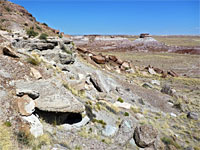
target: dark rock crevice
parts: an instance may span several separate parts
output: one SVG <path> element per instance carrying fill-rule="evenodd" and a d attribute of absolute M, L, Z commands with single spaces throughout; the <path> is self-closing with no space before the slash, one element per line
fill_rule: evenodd
<path fill-rule="evenodd" d="M 71 125 L 82 121 L 82 115 L 80 113 L 64 112 L 51 112 L 39 110 L 40 109 L 36 108 L 34 114 L 40 116 L 38 117 L 42 119 L 46 122 L 50 124 L 55 125 L 69 124 Z"/>

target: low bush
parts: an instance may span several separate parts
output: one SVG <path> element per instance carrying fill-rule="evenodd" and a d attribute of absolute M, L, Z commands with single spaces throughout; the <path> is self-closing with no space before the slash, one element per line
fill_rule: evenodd
<path fill-rule="evenodd" d="M 31 55 L 28 59 L 27 57 L 27 62 L 31 63 L 33 65 L 40 65 L 42 61 L 40 57 L 38 57 L 40 56 L 36 54 L 32 54 L 32 57 Z"/>
<path fill-rule="evenodd" d="M 30 37 L 36 37 L 38 34 L 38 32 L 35 32 L 34 29 L 31 28 L 26 31 L 26 32 L 30 39 Z"/>
<path fill-rule="evenodd" d="M 11 127 L 11 125 L 12 127 L 11 122 L 7 121 L 3 124 L 7 127 Z"/>
<path fill-rule="evenodd" d="M 57 36 L 60 38 L 64 37 L 60 34 Z"/>
<path fill-rule="evenodd" d="M 125 101 L 120 97 L 116 100 L 122 103 Z"/>
<path fill-rule="evenodd" d="M 48 35 L 44 33 L 42 33 L 39 38 L 41 40 L 47 40 Z"/>
<path fill-rule="evenodd" d="M 124 116 L 129 116 L 129 114 L 130 113 L 126 112 L 125 111 Z"/>
<path fill-rule="evenodd" d="M 36 28 L 40 31 L 42 31 L 42 28 L 40 26 L 36 25 Z"/>
<path fill-rule="evenodd" d="M 43 25 L 48 26 L 46 23 L 42 23 Z"/>

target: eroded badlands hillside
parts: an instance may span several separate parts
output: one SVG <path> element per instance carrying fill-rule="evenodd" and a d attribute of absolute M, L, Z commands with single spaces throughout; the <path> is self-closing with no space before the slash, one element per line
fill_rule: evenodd
<path fill-rule="evenodd" d="M 90 50 L 89 48 L 83 48 L 76 46 L 72 40 L 66 37 L 50 36 L 33 35 L 26 31 L 26 26 L 22 32 L 18 33 L 0 30 L 0 137 L 0 149 L 5 150 L 21 149 L 63 150 L 144 150 L 198 150 L 200 140 L 199 99 L 200 79 L 196 77 L 185 76 L 172 68 L 160 68 L 149 63 L 148 65 L 139 65 L 118 55 L 103 53 L 99 54 Z M 198 60 L 200 55 L 179 55 L 182 57 L 194 57 Z M 2 5 L 15 5 L 8 2 L 1 2 Z M 35 28 L 31 29 L 36 32 Z"/>

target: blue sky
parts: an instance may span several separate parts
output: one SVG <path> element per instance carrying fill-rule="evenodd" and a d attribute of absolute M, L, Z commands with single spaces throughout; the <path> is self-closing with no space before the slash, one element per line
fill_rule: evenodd
<path fill-rule="evenodd" d="M 125 34 L 134 35 L 139 34 L 143 32 L 147 32 L 153 35 L 167 35 L 176 34 L 174 35 L 187 34 L 192 35 L 196 34 L 200 34 L 200 1 L 198 0 L 129 0 L 10 0 L 13 2 L 23 6 L 40 22 L 45 22 L 50 26 L 66 33 L 67 34 L 79 35 L 84 34 Z"/>

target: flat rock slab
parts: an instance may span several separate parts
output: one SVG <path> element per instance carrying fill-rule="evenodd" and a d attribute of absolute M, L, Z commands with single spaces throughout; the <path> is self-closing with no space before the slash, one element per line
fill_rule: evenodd
<path fill-rule="evenodd" d="M 17 81 L 16 84 L 16 88 L 19 89 L 24 89 L 29 90 L 38 91 L 40 95 L 35 101 L 36 105 L 37 108 L 44 111 L 61 112 L 68 112 L 79 113 L 84 111 L 85 109 L 84 105 L 75 98 L 71 93 L 71 92 L 66 89 L 63 85 L 61 81 L 54 79 L 48 79 L 48 80 L 28 81 Z"/>

